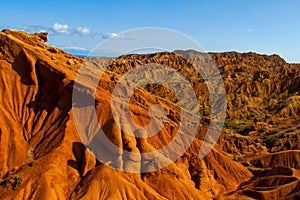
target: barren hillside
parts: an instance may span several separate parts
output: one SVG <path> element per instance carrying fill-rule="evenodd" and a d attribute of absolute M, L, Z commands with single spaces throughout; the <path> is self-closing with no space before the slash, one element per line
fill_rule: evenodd
<path fill-rule="evenodd" d="M 1 108 L 0 119 L 0 199 L 164 199 L 300 199 L 300 181 L 299 164 L 300 142 L 299 137 L 300 123 L 300 65 L 289 64 L 277 55 L 268 56 L 251 53 L 211 53 L 210 55 L 221 73 L 227 93 L 227 116 L 223 131 L 217 145 L 205 158 L 200 159 L 198 154 L 211 117 L 208 92 L 204 81 L 183 56 L 202 63 L 203 54 L 193 51 L 179 51 L 140 55 L 134 54 L 109 59 L 101 58 L 88 59 L 92 65 L 86 72 L 88 78 L 73 86 L 78 69 L 86 60 L 68 54 L 57 48 L 46 45 L 47 34 L 29 34 L 18 31 L 2 30 L 0 34 L 0 104 Z M 96 159 L 90 149 L 83 145 L 78 134 L 73 117 L 76 102 L 72 102 L 72 91 L 86 97 L 90 96 L 90 80 L 98 78 L 96 72 L 103 71 L 102 77 L 97 86 L 95 97 L 95 106 L 99 123 L 108 138 L 122 150 L 126 150 L 138 154 L 156 150 L 167 144 L 176 134 L 180 120 L 178 101 L 171 91 L 160 85 L 150 84 L 136 91 L 131 101 L 131 117 L 143 126 L 149 123 L 149 109 L 151 105 L 158 103 L 164 106 L 168 112 L 167 122 L 158 135 L 145 139 L 139 139 L 118 130 L 110 109 L 111 94 L 115 85 L 124 73 L 145 63 L 164 64 L 178 71 L 189 80 L 198 98 L 201 117 L 198 133 L 189 149 L 173 163 L 155 172 L 139 173 L 127 173 L 108 167 L 118 164 L 124 168 L 134 166 L 147 166 L 147 162 L 139 157 L 132 159 L 132 163 L 125 162 L 121 154 L 120 159 L 110 164 L 105 164 Z M 80 120 L 87 121 L 92 120 L 88 114 L 79 116 Z M 97 142 L 100 147 L 105 146 L 104 138 L 98 138 Z M 104 72 L 103 66 L 109 64 Z"/>

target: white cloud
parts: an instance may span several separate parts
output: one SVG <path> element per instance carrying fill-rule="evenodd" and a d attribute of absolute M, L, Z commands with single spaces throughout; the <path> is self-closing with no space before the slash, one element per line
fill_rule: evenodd
<path fill-rule="evenodd" d="M 58 23 L 56 22 L 50 27 L 46 27 L 39 25 L 33 25 L 19 28 L 15 27 L 8 27 L 0 26 L 0 29 L 4 29 L 6 28 L 10 29 L 21 30 L 29 33 L 44 32 L 48 32 L 50 36 L 51 34 L 62 35 L 73 35 L 86 36 L 93 37 L 99 35 L 100 35 L 104 38 L 111 38 L 109 37 L 116 38 L 121 38 L 121 36 L 117 36 L 119 35 L 114 33 L 112 34 L 107 34 L 92 32 L 88 27 L 84 26 L 80 26 L 76 28 L 71 27 L 67 24 Z"/>
<path fill-rule="evenodd" d="M 61 47 L 61 49 L 66 50 L 72 50 L 85 51 L 89 51 L 87 49 L 83 47 L 71 46 L 67 46 L 65 47 Z"/>
<path fill-rule="evenodd" d="M 124 35 L 123 35 L 116 33 L 106 33 L 108 34 L 103 34 L 103 38 L 106 39 L 110 38 L 115 39 L 120 39 L 125 38 Z"/>
<path fill-rule="evenodd" d="M 65 35 L 69 34 L 69 26 L 66 24 L 64 24 L 54 23 L 52 28 L 54 32 L 61 34 L 65 34 Z"/>
<path fill-rule="evenodd" d="M 83 36 L 87 36 L 91 33 L 90 32 L 89 28 L 85 27 L 78 27 L 76 30 L 78 34 Z"/>
<path fill-rule="evenodd" d="M 250 32 L 254 32 L 254 29 L 250 28 L 248 28 L 247 31 Z"/>
<path fill-rule="evenodd" d="M 36 25 L 31 25 L 33 26 L 28 26 L 21 28 L 14 28 L 15 30 L 19 30 L 24 31 L 29 33 L 44 32 L 52 33 L 52 30 L 48 28 L 42 26 Z"/>
<path fill-rule="evenodd" d="M 89 36 L 90 34 L 90 29 L 86 27 L 80 27 L 74 28 L 70 28 L 69 25 L 66 24 L 54 23 L 52 27 L 52 29 L 55 33 L 65 35 L 73 35 L 77 34 L 81 36 Z"/>
<path fill-rule="evenodd" d="M 116 33 L 111 33 L 110 36 L 110 38 L 118 38 L 122 37 L 122 36 Z"/>

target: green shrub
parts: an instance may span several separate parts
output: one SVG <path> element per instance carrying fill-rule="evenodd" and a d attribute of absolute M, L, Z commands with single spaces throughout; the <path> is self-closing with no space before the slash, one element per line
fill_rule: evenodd
<path fill-rule="evenodd" d="M 275 136 L 266 136 L 263 138 L 263 142 L 267 145 L 266 146 L 268 149 L 272 147 L 277 139 Z"/>
<path fill-rule="evenodd" d="M 251 125 L 247 126 L 242 126 L 239 124 L 233 124 L 229 122 L 225 122 L 224 124 L 224 128 L 233 130 L 242 135 L 245 136 L 249 135 L 249 134 L 253 129 L 253 127 Z"/>
<path fill-rule="evenodd" d="M 253 129 L 253 127 L 252 126 L 249 126 L 245 127 L 245 128 L 238 131 L 239 134 L 246 136 L 250 135 L 249 134 Z"/>
<path fill-rule="evenodd" d="M 266 131 L 268 129 L 264 128 L 262 128 L 257 131 L 260 133 L 262 133 Z"/>
<path fill-rule="evenodd" d="M 21 176 L 17 174 L 18 175 L 15 175 L 11 177 L 6 179 L 0 183 L 1 186 L 5 188 L 9 186 L 10 185 L 11 185 L 13 190 L 17 190 L 20 186 L 22 182 L 23 181 Z"/>
<path fill-rule="evenodd" d="M 229 129 L 237 130 L 241 128 L 239 124 L 233 124 L 227 121 L 224 123 L 224 128 Z"/>
<path fill-rule="evenodd" d="M 240 159 L 235 152 L 233 155 L 233 160 L 237 162 L 241 160 Z"/>
<path fill-rule="evenodd" d="M 17 190 L 20 186 L 22 182 L 22 179 L 20 175 L 17 175 L 13 177 L 14 181 L 12 184 L 12 188 L 13 190 Z"/>
<path fill-rule="evenodd" d="M 6 188 L 10 183 L 10 181 L 9 180 L 5 180 L 0 183 L 1 187 Z"/>

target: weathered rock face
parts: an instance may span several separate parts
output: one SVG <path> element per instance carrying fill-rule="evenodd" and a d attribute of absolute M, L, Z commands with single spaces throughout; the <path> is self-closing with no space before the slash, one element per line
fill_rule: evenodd
<path fill-rule="evenodd" d="M 142 55 L 127 55 L 115 59 L 109 58 L 92 59 L 91 70 L 85 71 L 89 78 L 80 81 L 81 87 L 74 87 L 74 82 L 78 68 L 85 61 L 43 43 L 47 41 L 47 34 L 29 34 L 22 32 L 5 30 L 0 33 L 0 104 L 1 108 L 0 119 L 0 176 L 1 180 L 0 199 L 200 199 L 249 197 L 266 199 L 288 195 L 292 198 L 297 196 L 298 178 L 297 164 L 299 160 L 297 150 L 283 154 L 268 154 L 267 149 L 274 152 L 289 149 L 299 149 L 296 124 L 299 120 L 299 66 L 288 64 L 278 56 L 266 56 L 255 54 L 224 53 L 210 54 L 220 70 L 227 90 L 228 120 L 218 145 L 204 158 L 200 159 L 198 155 L 210 116 L 210 106 L 205 83 L 199 74 L 180 54 L 201 60 L 201 54 L 193 51 L 170 53 L 161 53 Z M 171 90 L 155 84 L 146 86 L 142 89 L 135 92 L 132 101 L 132 118 L 143 126 L 149 123 L 149 107 L 156 103 L 164 105 L 169 113 L 166 125 L 158 135 L 145 139 L 138 139 L 121 131 L 112 117 L 110 106 L 111 92 L 123 73 L 144 63 L 165 64 L 177 70 L 190 81 L 197 95 L 204 120 L 200 124 L 199 133 L 186 153 L 169 166 L 155 172 L 138 174 L 120 172 L 96 160 L 92 152 L 82 144 L 74 124 L 72 101 L 72 90 L 89 97 L 90 78 L 96 78 L 103 65 L 109 65 L 97 87 L 95 103 L 98 120 L 108 138 L 121 149 L 133 152 L 138 156 L 130 158 L 126 163 L 122 153 L 112 165 L 117 165 L 123 169 L 132 167 L 139 168 L 144 162 L 139 153 L 157 150 L 166 144 L 175 136 L 180 117 L 178 110 L 177 100 Z M 293 173 L 275 178 L 277 171 L 264 174 L 258 172 L 259 168 L 272 167 L 276 165 L 284 166 L 288 167 Z M 287 187 L 280 187 L 268 194 L 268 188 L 263 188 L 264 192 L 260 192 L 258 188 L 264 183 L 257 178 L 263 177 L 269 187 L 277 187 L 273 180 L 287 182 Z M 81 120 L 91 121 L 90 116 L 82 115 Z M 261 151 L 260 158 L 250 155 Z M 242 163 L 254 168 L 250 172 Z M 105 145 L 100 137 L 98 146 Z M 276 141 L 270 137 L 282 139 Z M 290 128 L 283 127 L 288 123 Z M 119 122 L 125 126 L 127 122 Z M 274 125 L 279 131 L 275 132 Z"/>
<path fill-rule="evenodd" d="M 70 134 L 66 137 L 66 132 L 73 132 L 70 126 L 70 118 L 72 83 L 72 79 L 68 78 L 75 72 L 75 66 L 68 65 L 66 61 L 70 59 L 75 60 L 78 64 L 83 61 L 71 55 L 64 53 L 60 50 L 44 44 L 45 38 L 41 39 L 39 35 L 31 35 L 20 32 L 4 30 L 0 35 L 1 101 L 1 157 L 1 169 L 0 174 L 4 185 L 1 189 L 0 195 L 2 199 L 11 199 L 50 198 L 66 197 L 72 188 L 71 182 L 77 181 L 78 177 L 78 171 L 65 164 L 70 160 L 74 160 L 74 156 L 72 152 L 72 143 L 78 140 L 76 134 Z M 68 152 L 62 149 L 69 149 Z M 56 56 L 56 60 L 51 59 Z M 17 177 L 15 181 L 13 177 Z"/>

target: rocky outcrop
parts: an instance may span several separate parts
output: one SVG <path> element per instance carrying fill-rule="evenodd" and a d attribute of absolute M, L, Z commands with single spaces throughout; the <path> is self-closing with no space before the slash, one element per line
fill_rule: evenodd
<path fill-rule="evenodd" d="M 221 72 L 227 92 L 228 116 L 223 134 L 219 142 L 211 152 L 203 159 L 198 156 L 210 119 L 210 105 L 204 80 L 188 61 L 179 54 L 203 61 L 201 53 L 190 51 L 166 52 L 142 55 L 127 55 L 116 58 L 89 59 L 90 67 L 85 72 L 87 76 L 74 87 L 74 81 L 79 68 L 85 60 L 66 53 L 57 48 L 46 45 L 47 34 L 29 34 L 18 31 L 3 30 L 0 34 L 0 104 L 1 108 L 0 119 L 1 124 L 0 131 L 0 199 L 7 199 L 207 199 L 237 196 L 267 199 L 287 195 L 292 198 L 297 196 L 298 182 L 296 170 L 297 153 L 287 153 L 277 159 L 266 153 L 269 148 L 279 149 L 280 144 L 271 142 L 269 138 L 273 134 L 275 123 L 280 129 L 276 137 L 284 133 L 296 135 L 298 129 L 294 128 L 299 116 L 298 92 L 299 88 L 299 65 L 290 65 L 276 55 L 271 56 L 259 55 L 254 53 L 242 54 L 236 52 L 211 54 L 213 60 Z M 110 106 L 111 94 L 117 82 L 125 72 L 146 63 L 165 64 L 178 71 L 189 80 L 197 96 L 202 113 L 199 131 L 188 150 L 173 163 L 155 172 L 140 173 L 134 174 L 122 172 L 115 169 L 138 169 L 142 166 L 151 167 L 146 158 L 142 157 L 140 153 L 154 151 L 169 143 L 177 133 L 180 116 L 178 102 L 171 90 L 155 84 L 146 86 L 136 91 L 131 100 L 132 118 L 141 125 L 147 125 L 149 121 L 149 108 L 154 104 L 158 103 L 164 106 L 168 113 L 164 127 L 157 135 L 145 139 L 141 139 L 131 136 L 127 123 L 119 119 L 113 119 Z M 96 159 L 91 149 L 86 149 L 79 137 L 75 125 L 73 114 L 77 102 L 72 102 L 72 91 L 90 98 L 91 79 L 96 79 L 99 71 L 103 72 L 101 80 L 98 84 L 95 96 L 95 105 L 98 121 L 107 136 L 119 149 L 115 162 L 105 164 Z M 277 175 L 277 171 L 259 175 L 243 166 L 246 162 L 250 167 L 263 168 L 271 168 L 278 164 L 289 168 L 294 173 Z M 88 122 L 94 117 L 86 113 L 78 118 Z M 99 148 L 105 148 L 105 141 L 101 138 L 97 138 Z M 270 192 L 268 187 L 276 187 L 281 182 L 290 187 L 279 187 Z M 126 158 L 125 150 L 136 153 L 134 157 Z M 284 128 L 283 120 L 289 121 L 291 128 Z M 259 157 L 251 157 L 252 153 L 265 152 Z M 293 141 L 290 148 L 298 149 Z M 102 67 L 108 65 L 104 72 Z M 259 176 L 265 178 L 257 180 Z M 96 127 L 86 127 L 92 129 Z"/>

